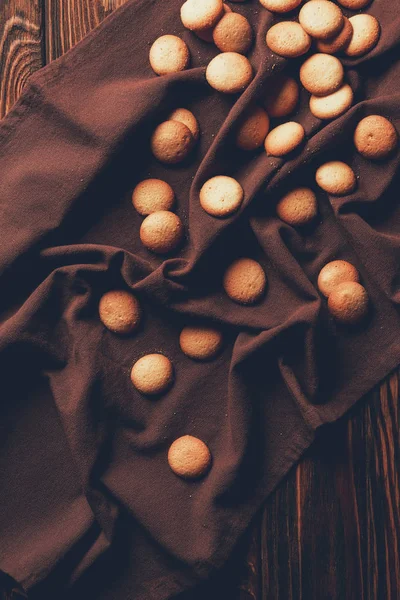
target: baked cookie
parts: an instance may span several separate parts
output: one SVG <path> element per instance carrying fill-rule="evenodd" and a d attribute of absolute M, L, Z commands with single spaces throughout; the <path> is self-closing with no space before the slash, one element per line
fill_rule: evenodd
<path fill-rule="evenodd" d="M 134 207 L 140 215 L 146 216 L 154 212 L 162 210 L 169 210 L 173 207 L 175 200 L 175 195 L 173 190 L 167 182 L 159 179 L 148 179 L 140 182 L 134 189 L 132 195 L 132 202 Z"/>
<path fill-rule="evenodd" d="M 200 132 L 199 124 L 196 118 L 192 112 L 185 108 L 178 108 L 169 115 L 168 120 L 177 121 L 186 125 L 191 132 L 193 137 L 194 141 L 198 140 Z"/>
<path fill-rule="evenodd" d="M 174 213 L 162 210 L 154 212 L 147 216 L 142 223 L 140 229 L 140 239 L 144 246 L 151 251 L 157 254 L 166 254 L 176 249 L 183 239 L 184 233 L 183 225 L 179 217 Z"/>
<path fill-rule="evenodd" d="M 374 16 L 367 14 L 359 14 L 351 17 L 349 20 L 353 28 L 353 33 L 350 41 L 345 50 L 345 54 L 350 57 L 358 57 L 367 53 L 373 49 L 379 41 L 380 35 L 380 26 L 378 21 Z"/>
<path fill-rule="evenodd" d="M 150 64 L 155 73 L 159 75 L 164 75 L 177 72 L 184 70 L 189 66 L 190 58 L 189 50 L 185 42 L 179 37 L 172 35 L 165 35 L 158 38 L 151 47 L 149 55 Z"/>
<path fill-rule="evenodd" d="M 174 370 L 171 362 L 164 354 L 155 353 L 146 355 L 139 359 L 133 366 L 131 372 L 131 380 L 136 389 L 143 394 L 148 395 L 155 395 L 165 393 L 172 384 L 174 379 Z"/>
<path fill-rule="evenodd" d="M 275 13 L 284 13 L 289 12 L 297 8 L 301 4 L 302 0 L 260 0 L 261 5 L 268 10 Z"/>
<path fill-rule="evenodd" d="M 282 73 L 280 73 L 273 78 L 270 83 L 270 87 L 267 91 L 265 101 L 265 107 L 269 116 L 275 118 L 279 118 L 288 115 L 294 111 L 298 103 L 299 95 L 299 86 L 296 80 Z"/>
<path fill-rule="evenodd" d="M 300 80 L 306 90 L 315 95 L 320 96 L 325 96 L 337 90 L 342 85 L 344 76 L 344 69 L 339 59 L 331 55 L 322 53 L 318 53 L 311 56 L 301 65 L 300 72 Z"/>
<path fill-rule="evenodd" d="M 310 98 L 309 106 L 312 114 L 316 117 L 322 120 L 327 120 L 337 118 L 345 112 L 351 107 L 353 100 L 353 92 L 349 84 L 344 84 L 343 86 L 331 94 L 322 97 L 313 95 Z"/>
<path fill-rule="evenodd" d="M 343 162 L 339 161 L 330 161 L 320 166 L 316 172 L 316 182 L 326 192 L 333 195 L 344 195 L 349 194 L 355 189 L 357 181 L 354 172 L 350 166 Z"/>
<path fill-rule="evenodd" d="M 187 0 L 181 7 L 180 15 L 183 25 L 188 29 L 194 31 L 202 31 L 214 27 L 223 14 L 223 4 L 222 0 Z"/>
<path fill-rule="evenodd" d="M 193 436 L 185 435 L 174 441 L 170 447 L 168 453 L 168 462 L 171 469 L 177 476 L 190 480 L 197 479 L 204 476 L 210 468 L 212 460 L 210 451 L 205 443 L 199 439 Z"/>
<path fill-rule="evenodd" d="M 282 157 L 296 149 L 303 141 L 305 137 L 305 131 L 301 124 L 296 122 L 290 121 L 276 127 L 270 131 L 265 140 L 265 149 L 268 156 Z"/>
<path fill-rule="evenodd" d="M 141 312 L 140 305 L 136 297 L 130 292 L 123 290 L 112 290 L 107 292 L 101 297 L 98 310 L 100 319 L 104 326 L 111 331 L 118 334 L 128 334 L 133 332 L 139 324 L 141 317 Z"/>
<path fill-rule="evenodd" d="M 252 44 L 253 34 L 251 26 L 248 20 L 240 14 L 231 12 L 224 15 L 213 29 L 213 39 L 216 46 L 222 52 L 236 52 L 242 54 L 246 54 Z"/>
<path fill-rule="evenodd" d="M 181 349 L 188 357 L 200 361 L 213 359 L 218 354 L 222 348 L 223 342 L 223 337 L 221 331 L 211 327 L 201 326 L 186 326 L 181 332 L 179 341 Z"/>
<path fill-rule="evenodd" d="M 353 29 L 352 25 L 350 21 L 347 17 L 344 17 L 344 22 L 342 30 L 335 36 L 326 40 L 317 40 L 316 46 L 319 52 L 330 54 L 334 54 L 339 53 L 345 50 L 351 39 L 353 34 Z"/>
<path fill-rule="evenodd" d="M 299 13 L 299 21 L 304 30 L 311 36 L 318 39 L 328 39 L 338 34 L 342 30 L 344 17 L 340 8 L 329 0 L 310 0 L 304 4 Z"/>
<path fill-rule="evenodd" d="M 252 106 L 245 113 L 242 121 L 238 128 L 236 136 L 236 144 L 241 150 L 251 151 L 257 149 L 262 145 L 269 130 L 269 118 L 265 110 L 258 106 Z"/>
<path fill-rule="evenodd" d="M 357 269 L 353 265 L 346 261 L 342 260 L 336 260 L 328 263 L 323 267 L 319 274 L 317 283 L 319 291 L 325 296 L 328 297 L 339 284 L 347 282 L 359 282 L 359 274 Z"/>
<path fill-rule="evenodd" d="M 225 217 L 229 216 L 238 210 L 242 203 L 244 195 L 242 187 L 234 178 L 226 176 L 215 176 L 204 183 L 200 191 L 200 203 L 205 212 L 215 217 Z"/>
<path fill-rule="evenodd" d="M 277 204 L 276 211 L 279 218 L 283 221 L 295 227 L 298 226 L 302 226 L 311 222 L 316 216 L 318 212 L 318 208 L 316 196 L 312 190 L 304 187 L 300 187 L 292 190 L 283 196 Z"/>
<path fill-rule="evenodd" d="M 154 156 L 161 162 L 167 164 L 176 164 L 183 161 L 190 153 L 194 145 L 194 138 L 189 128 L 181 122 L 174 120 L 170 120 L 164 122 L 157 126 L 151 138 L 151 149 Z"/>
<path fill-rule="evenodd" d="M 223 282 L 223 286 L 228 296 L 234 301 L 240 304 L 247 305 L 254 304 L 259 301 L 264 294 L 267 281 L 265 273 L 260 264 L 254 260 L 249 258 L 242 258 L 235 261 L 229 266 L 224 275 Z"/>
<path fill-rule="evenodd" d="M 278 55 L 288 58 L 294 58 L 305 54 L 309 49 L 311 45 L 311 38 L 301 26 L 299 23 L 291 21 L 283 21 L 272 26 L 268 31 L 266 35 L 266 42 L 271 51 Z"/>
<path fill-rule="evenodd" d="M 198 37 L 204 41 L 209 43 L 213 43 L 213 27 L 210 28 L 205 30 L 199 31 L 194 31 L 194 32 Z M 225 14 L 232 13 L 232 9 L 225 3 L 223 5 L 223 13 L 222 17 Z"/>
<path fill-rule="evenodd" d="M 370 4 L 371 0 L 338 0 L 338 3 L 342 5 L 342 6 L 351 10 L 359 10 L 366 7 L 369 3 Z"/>
<path fill-rule="evenodd" d="M 223 93 L 235 94 L 243 91 L 249 85 L 253 78 L 253 69 L 248 59 L 239 53 L 233 52 L 226 52 L 219 54 L 212 59 L 208 65 L 206 71 L 206 78 L 210 86 Z"/>
<path fill-rule="evenodd" d="M 367 314 L 369 301 L 367 292 L 363 286 L 356 282 L 345 282 L 336 286 L 334 290 L 330 294 L 328 300 L 328 308 L 333 317 L 340 323 L 352 325 L 360 322 Z"/>
<path fill-rule="evenodd" d="M 354 133 L 354 143 L 358 152 L 367 159 L 378 160 L 385 158 L 393 152 L 397 146 L 398 142 L 398 135 L 396 129 L 388 119 L 379 115 L 371 115 L 362 119 L 358 124 Z"/>

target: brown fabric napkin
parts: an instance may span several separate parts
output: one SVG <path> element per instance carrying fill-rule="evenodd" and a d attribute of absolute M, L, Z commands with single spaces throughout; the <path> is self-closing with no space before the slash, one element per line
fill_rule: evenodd
<path fill-rule="evenodd" d="M 389 118 L 400 132 L 399 35 L 397 2 L 375 1 L 367 11 L 379 18 L 383 32 L 377 48 L 359 60 L 344 60 L 356 103 L 344 116 L 326 125 L 311 115 L 304 90 L 296 119 L 306 128 L 307 143 L 291 160 L 269 159 L 264 152 L 245 154 L 234 149 L 235 122 L 249 104 L 263 98 L 275 72 L 298 72 L 300 61 L 277 58 L 265 46 L 265 32 L 276 19 L 255 0 L 233 7 L 249 18 L 257 35 L 250 57 L 257 76 L 241 97 L 223 96 L 210 88 L 205 79 L 205 67 L 218 50 L 184 29 L 179 18 L 180 0 L 135 0 L 128 3 L 63 58 L 32 76 L 21 100 L 0 125 L 0 249 L 1 289 L 0 364 L 2 387 L 0 472 L 2 495 L 0 518 L 0 568 L 31 590 L 31 597 L 156 600 L 166 599 L 206 577 L 223 564 L 257 508 L 314 439 L 316 430 L 344 414 L 362 395 L 400 362 L 399 284 L 400 228 L 398 152 L 386 162 L 371 163 L 354 152 L 351 133 L 362 116 L 377 113 Z M 168 180 L 177 194 L 177 211 L 185 225 L 188 240 L 181 251 L 169 259 L 157 258 L 142 247 L 138 235 L 141 219 L 131 205 L 131 192 L 136 183 L 149 176 Z M 348 161 L 358 176 L 358 190 L 343 198 L 331 198 L 317 189 L 320 217 L 310 231 L 298 232 L 275 217 L 274 202 L 288 189 L 302 184 L 313 187 L 315 168 L 330 157 Z M 336 258 L 349 259 L 359 270 L 373 306 L 368 322 L 354 330 L 334 325 L 316 288 L 317 275 L 326 262 Z M 149 135 L 173 108 L 189 107 L 200 121 L 201 139 L 193 156 L 182 165 L 167 168 L 153 161 L 149 149 Z M 102 292 L 120 286 L 136 291 L 146 315 L 139 334 L 122 339 L 106 330 L 99 321 L 97 307 Z M 264 301 L 252 307 L 236 306 L 221 290 L 223 270 L 238 256 L 251 256 L 261 263 L 270 281 Z M 165 458 L 171 441 L 184 434 L 193 434 L 209 444 L 214 463 L 206 479 L 191 484 L 174 476 Z M 139 355 L 162 350 L 174 363 L 177 382 L 165 396 L 154 401 L 138 394 L 130 383 L 129 370 Z M 216 174 L 234 175 L 244 187 L 246 198 L 242 211 L 227 220 L 212 219 L 199 206 L 198 193 L 203 181 Z M 199 322 L 213 323 L 223 327 L 227 340 L 223 354 L 212 363 L 199 364 L 182 355 L 177 338 L 183 325 Z M 189 71 L 158 78 L 148 65 L 150 43 L 164 33 L 178 34 L 189 44 L 192 60 Z"/>

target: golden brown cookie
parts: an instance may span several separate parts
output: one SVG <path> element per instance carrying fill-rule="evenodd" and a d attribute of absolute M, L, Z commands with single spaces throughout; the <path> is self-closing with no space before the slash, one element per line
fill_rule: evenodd
<path fill-rule="evenodd" d="M 223 284 L 225 291 L 232 300 L 240 304 L 249 305 L 258 302 L 264 294 L 267 282 L 265 273 L 260 264 L 254 260 L 249 258 L 242 258 L 235 261 L 229 266 L 224 275 Z"/>
<path fill-rule="evenodd" d="M 194 32 L 198 37 L 204 41 L 209 43 L 213 43 L 213 27 L 210 28 L 205 30 L 199 31 L 194 31 Z M 222 17 L 225 14 L 232 13 L 232 9 L 225 3 L 223 5 L 223 13 Z"/>
<path fill-rule="evenodd" d="M 132 195 L 132 201 L 133 205 L 139 214 L 146 216 L 156 211 L 163 210 L 169 210 L 173 207 L 175 199 L 174 191 L 168 183 L 159 179 L 148 179 L 140 182 L 134 189 Z"/>
<path fill-rule="evenodd" d="M 355 189 L 357 181 L 354 172 L 350 166 L 343 162 L 339 161 L 330 161 L 320 166 L 316 172 L 316 182 L 323 190 L 333 195 L 343 195 L 350 194 Z"/>
<path fill-rule="evenodd" d="M 136 389 L 143 394 L 148 395 L 155 395 L 163 393 L 172 385 L 174 378 L 174 370 L 171 362 L 164 354 L 155 353 L 146 355 L 139 359 L 133 366 L 131 372 L 131 380 Z"/>
<path fill-rule="evenodd" d="M 374 16 L 367 14 L 359 14 L 351 17 L 349 20 L 353 28 L 353 33 L 350 41 L 345 50 L 345 54 L 350 57 L 358 57 L 363 55 L 372 50 L 378 42 L 380 35 L 380 26 L 378 21 Z"/>
<path fill-rule="evenodd" d="M 227 52 L 219 54 L 212 59 L 208 65 L 206 71 L 206 78 L 210 86 L 219 91 L 225 93 L 238 93 L 243 91 L 250 83 L 253 78 L 253 69 L 248 59 L 239 53 L 231 52 Z"/>
<path fill-rule="evenodd" d="M 269 130 L 269 118 L 265 110 L 258 106 L 255 106 L 250 108 L 246 111 L 236 134 L 236 144 L 240 149 L 248 151 L 254 150 L 258 148 L 262 145 Z"/>
<path fill-rule="evenodd" d="M 351 107 L 353 100 L 353 93 L 350 85 L 345 84 L 333 93 L 323 97 L 311 95 L 309 104 L 311 113 L 319 119 L 326 120 L 337 118 L 345 112 Z"/>
<path fill-rule="evenodd" d="M 244 194 L 242 187 L 235 179 L 227 176 L 215 176 L 204 183 L 200 191 L 200 203 L 203 209 L 209 214 L 215 217 L 226 217 L 237 211 L 241 205 L 243 200 Z"/>
<path fill-rule="evenodd" d="M 154 156 L 161 162 L 168 164 L 176 164 L 184 160 L 191 151 L 194 145 L 194 138 L 189 128 L 181 122 L 173 120 L 169 120 L 164 122 L 157 126 L 151 138 L 151 149 Z"/>
<path fill-rule="evenodd" d="M 303 187 L 292 190 L 283 196 L 278 203 L 276 209 L 278 217 L 285 222 L 293 226 L 302 226 L 310 222 L 316 217 L 318 210 L 317 200 L 315 195 L 311 189 Z"/>
<path fill-rule="evenodd" d="M 342 85 L 344 76 L 344 69 L 339 59 L 331 55 L 322 53 L 317 53 L 305 60 L 300 69 L 300 80 L 306 90 L 315 95 L 320 96 L 325 96 L 337 90 Z"/>
<path fill-rule="evenodd" d="M 134 331 L 140 323 L 141 313 L 140 305 L 136 297 L 130 292 L 122 290 L 111 290 L 102 296 L 99 303 L 99 317 L 105 327 L 114 333 L 123 334 L 128 334 Z"/>
<path fill-rule="evenodd" d="M 289 77 L 282 73 L 280 73 L 273 78 L 270 82 L 270 86 L 266 93 L 265 104 L 266 109 L 269 116 L 275 118 L 286 116 L 293 112 L 297 105 L 299 97 L 299 86 L 295 79 Z"/>
<path fill-rule="evenodd" d="M 275 13 L 284 13 L 289 12 L 297 8 L 301 4 L 302 0 L 260 0 L 261 5 L 268 10 Z"/>
<path fill-rule="evenodd" d="M 276 127 L 270 131 L 265 140 L 265 149 L 268 155 L 272 156 L 281 157 L 293 151 L 303 142 L 305 135 L 305 131 L 301 124 L 296 122 L 290 121 Z"/>
<path fill-rule="evenodd" d="M 251 26 L 248 20 L 240 14 L 231 12 L 224 15 L 213 29 L 213 39 L 216 46 L 222 52 L 236 52 L 242 54 L 246 54 L 252 44 L 253 34 Z"/>
<path fill-rule="evenodd" d="M 213 27 L 218 21 L 223 13 L 223 4 L 222 0 L 187 0 L 181 7 L 180 15 L 183 25 L 188 29 L 195 31 L 202 31 Z"/>
<path fill-rule="evenodd" d="M 199 439 L 189 435 L 185 435 L 174 441 L 170 447 L 168 453 L 168 462 L 171 469 L 176 475 L 185 479 L 197 479 L 204 476 L 210 468 L 212 460 L 210 451 L 205 443 Z"/>
<path fill-rule="evenodd" d="M 359 274 L 357 269 L 353 265 L 346 261 L 342 260 L 336 260 L 328 263 L 323 267 L 319 274 L 317 283 L 319 291 L 325 296 L 328 297 L 339 284 L 346 282 L 359 282 Z"/>
<path fill-rule="evenodd" d="M 183 239 L 184 231 L 183 225 L 179 217 L 174 213 L 162 210 L 154 212 L 147 216 L 142 223 L 140 229 L 140 239 L 144 246 L 151 251 L 158 254 L 166 254 L 176 249 Z"/>
<path fill-rule="evenodd" d="M 290 21 L 282 21 L 272 26 L 268 31 L 266 35 L 266 42 L 271 51 L 278 55 L 289 58 L 292 58 L 300 56 L 306 53 L 309 49 L 311 45 L 311 39 L 299 23 Z"/>
<path fill-rule="evenodd" d="M 215 357 L 221 350 L 223 343 L 223 337 L 221 331 L 211 327 L 201 326 L 187 326 L 181 331 L 180 338 L 180 346 L 183 352 L 192 359 L 201 360 L 209 360 Z"/>
<path fill-rule="evenodd" d="M 371 0 L 338 0 L 338 3 L 342 5 L 342 6 L 351 10 L 359 10 L 366 7 L 369 3 L 370 4 Z"/>
<path fill-rule="evenodd" d="M 329 0 L 310 0 L 304 4 L 299 13 L 299 22 L 306 32 L 314 38 L 321 39 L 328 39 L 338 34 L 342 30 L 344 17 L 340 8 Z"/>
<path fill-rule="evenodd" d="M 359 121 L 354 133 L 354 141 L 357 151 L 366 158 L 376 160 L 383 159 L 393 152 L 398 143 L 398 135 L 396 129 L 388 119 L 379 115 L 371 115 Z"/>
<path fill-rule="evenodd" d="M 328 308 L 333 317 L 340 323 L 352 325 L 361 321 L 367 314 L 369 301 L 367 292 L 363 286 L 356 282 L 345 282 L 336 286 L 329 296 L 328 301 Z"/>
<path fill-rule="evenodd" d="M 185 108 L 178 108 L 169 115 L 168 120 L 177 121 L 186 125 L 191 132 L 194 140 L 197 141 L 199 137 L 200 131 L 198 122 L 196 118 L 192 112 Z"/>
<path fill-rule="evenodd" d="M 171 35 L 165 35 L 158 38 L 151 47 L 149 55 L 150 64 L 155 73 L 162 75 L 178 72 L 184 70 L 188 67 L 190 60 L 190 55 L 189 50 L 185 42 L 177 36 Z"/>
<path fill-rule="evenodd" d="M 330 54 L 334 54 L 339 53 L 345 50 L 351 39 L 353 34 L 353 28 L 350 21 L 347 17 L 344 17 L 344 24 L 342 30 L 335 36 L 326 40 L 317 40 L 316 46 L 319 52 Z"/>

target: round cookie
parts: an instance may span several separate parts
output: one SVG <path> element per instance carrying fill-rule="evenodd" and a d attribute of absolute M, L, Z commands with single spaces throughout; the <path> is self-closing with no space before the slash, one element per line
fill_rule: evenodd
<path fill-rule="evenodd" d="M 191 132 L 193 137 L 194 141 L 198 140 L 200 132 L 199 124 L 196 118 L 192 112 L 185 108 L 178 108 L 169 115 L 168 120 L 177 121 L 186 125 Z"/>
<path fill-rule="evenodd" d="M 353 33 L 353 29 L 352 25 L 350 21 L 347 17 L 344 17 L 344 24 L 342 30 L 335 36 L 326 40 L 318 40 L 316 44 L 318 51 L 328 54 L 335 54 L 341 52 L 346 48 L 350 41 L 352 37 Z"/>
<path fill-rule="evenodd" d="M 281 198 L 276 207 L 276 211 L 279 218 L 290 225 L 295 226 L 302 226 L 310 222 L 316 217 L 318 210 L 317 200 L 315 195 L 311 189 L 302 187 L 290 191 Z"/>
<path fill-rule="evenodd" d="M 99 303 L 99 316 L 101 321 L 106 328 L 115 333 L 122 334 L 128 334 L 134 331 L 137 327 L 140 321 L 141 315 L 140 305 L 136 297 L 128 291 L 120 290 L 111 290 L 102 296 Z"/>
<path fill-rule="evenodd" d="M 316 172 L 316 183 L 326 192 L 333 195 L 345 195 L 350 193 L 355 189 L 357 181 L 355 174 L 351 167 L 345 163 L 340 161 L 330 161 L 320 166 Z"/>
<path fill-rule="evenodd" d="M 353 100 L 353 92 L 349 84 L 345 84 L 333 93 L 323 97 L 311 95 L 309 105 L 311 113 L 316 117 L 322 120 L 327 120 L 337 118 L 345 112 L 351 107 Z"/>
<path fill-rule="evenodd" d="M 172 363 L 164 354 L 155 353 L 146 355 L 141 358 L 133 365 L 130 376 L 132 383 L 139 392 L 146 395 L 155 395 L 163 393 L 172 385 L 174 378 L 174 373 Z"/>
<path fill-rule="evenodd" d="M 236 52 L 242 54 L 246 54 L 252 44 L 253 34 L 251 26 L 248 20 L 243 16 L 238 13 L 231 12 L 224 15 L 213 29 L 213 40 L 218 49 L 222 52 Z"/>
<path fill-rule="evenodd" d="M 190 56 L 189 50 L 185 42 L 179 37 L 172 35 L 165 35 L 158 38 L 151 47 L 149 55 L 150 64 L 155 73 L 159 75 L 164 75 L 177 72 L 184 70 L 189 66 Z"/>
<path fill-rule="evenodd" d="M 170 447 L 168 453 L 168 462 L 171 469 L 177 476 L 190 480 L 197 479 L 205 475 L 210 468 L 212 460 L 210 451 L 205 443 L 199 439 L 193 436 L 185 435 L 174 441 Z"/>
<path fill-rule="evenodd" d="M 215 357 L 221 349 L 223 344 L 223 337 L 221 332 L 214 328 L 202 326 L 186 326 L 181 332 L 179 341 L 181 349 L 186 355 L 193 359 L 200 360 L 209 360 Z"/>
<path fill-rule="evenodd" d="M 312 94 L 319 96 L 327 95 L 337 90 L 342 85 L 344 76 L 344 70 L 340 60 L 335 57 L 328 54 L 318 53 L 309 57 L 302 65 L 300 69 L 300 80 L 305 89 Z"/>
<path fill-rule="evenodd" d="M 192 150 L 194 143 L 194 138 L 189 128 L 181 122 L 173 120 L 169 120 L 164 122 L 157 126 L 151 138 L 151 149 L 154 156 L 161 162 L 167 164 L 176 164 L 184 160 Z"/>
<path fill-rule="evenodd" d="M 267 92 L 264 104 L 269 116 L 275 118 L 279 118 L 288 115 L 294 111 L 297 105 L 299 97 L 299 86 L 296 80 L 282 73 L 275 76 L 271 82 L 269 90 Z"/>
<path fill-rule="evenodd" d="M 158 179 L 148 179 L 140 182 L 134 189 L 132 195 L 132 202 L 134 207 L 140 215 L 146 216 L 154 212 L 161 210 L 169 210 L 173 207 L 175 200 L 175 195 L 170 185 L 165 181 Z"/>
<path fill-rule="evenodd" d="M 266 35 L 266 42 L 271 51 L 278 55 L 288 58 L 292 58 L 300 56 L 306 53 L 309 49 L 311 45 L 311 38 L 304 30 L 299 23 L 290 21 L 283 21 L 272 26 L 268 31 Z"/>
<path fill-rule="evenodd" d="M 194 32 L 198 37 L 204 41 L 209 43 L 213 43 L 213 29 L 212 27 L 205 30 L 199 31 L 194 31 Z M 232 9 L 225 3 L 223 5 L 223 13 L 222 17 L 225 14 L 232 13 Z"/>
<path fill-rule="evenodd" d="M 267 282 L 265 273 L 260 264 L 254 260 L 249 258 L 242 258 L 233 262 L 226 271 L 223 278 L 223 286 L 228 296 L 234 301 L 240 304 L 247 305 L 253 304 L 259 301 L 264 294 Z"/>
<path fill-rule="evenodd" d="M 304 4 L 299 13 L 299 21 L 301 25 L 308 34 L 314 38 L 321 39 L 328 39 L 338 34 L 342 30 L 344 17 L 340 8 L 329 0 L 310 0 Z"/>
<path fill-rule="evenodd" d="M 391 154 L 397 146 L 398 142 L 398 135 L 396 129 L 388 119 L 379 115 L 371 115 L 362 119 L 358 124 L 354 133 L 354 143 L 358 152 L 366 158 L 374 160 L 379 160 L 384 158 Z"/>
<path fill-rule="evenodd" d="M 345 282 L 336 286 L 329 296 L 328 301 L 328 308 L 333 317 L 340 323 L 352 325 L 358 323 L 367 315 L 369 302 L 367 292 L 363 286 L 356 282 Z"/>
<path fill-rule="evenodd" d="M 321 270 L 318 277 L 317 283 L 319 291 L 325 296 L 328 297 L 339 284 L 346 282 L 359 282 L 359 274 L 356 268 L 348 262 L 343 260 L 337 260 L 327 263 Z"/>
<path fill-rule="evenodd" d="M 215 176 L 204 183 L 200 191 L 200 203 L 204 211 L 215 217 L 228 217 L 239 209 L 243 201 L 244 193 L 240 184 L 233 178 L 226 176 Z"/>
<path fill-rule="evenodd" d="M 350 41 L 345 50 L 345 54 L 350 57 L 358 57 L 363 55 L 372 50 L 378 42 L 380 35 L 380 26 L 378 21 L 374 16 L 367 14 L 359 14 L 348 18 L 353 28 L 353 33 Z"/>
<path fill-rule="evenodd" d="M 301 4 L 302 0 L 260 0 L 261 5 L 268 10 L 275 13 L 280 13 L 280 14 L 284 13 L 289 12 L 295 9 Z"/>
<path fill-rule="evenodd" d="M 358 10 L 364 8 L 369 4 L 370 4 L 371 0 L 338 0 L 338 3 L 342 5 L 342 6 L 351 10 Z"/>
<path fill-rule="evenodd" d="M 268 115 L 265 110 L 258 106 L 254 106 L 247 110 L 236 134 L 236 144 L 240 149 L 248 151 L 254 150 L 262 146 L 267 134 L 268 134 L 270 121 Z"/>
<path fill-rule="evenodd" d="M 291 152 L 303 142 L 305 135 L 305 131 L 301 124 L 291 121 L 278 126 L 269 132 L 265 140 L 265 148 L 267 155 L 281 157 Z"/>
<path fill-rule="evenodd" d="M 140 239 L 144 246 L 151 251 L 157 254 L 165 254 L 174 250 L 182 241 L 184 233 L 183 225 L 180 219 L 176 214 L 169 211 L 156 211 L 147 216 L 142 223 L 140 229 Z"/>
<path fill-rule="evenodd" d="M 183 24 L 188 30 L 198 31 L 207 30 L 215 25 L 223 14 L 223 4 L 222 0 L 187 0 L 181 7 L 180 15 Z"/>
<path fill-rule="evenodd" d="M 210 86 L 223 93 L 237 93 L 241 92 L 249 85 L 253 78 L 253 69 L 248 59 L 239 53 L 231 52 L 226 52 L 219 54 L 212 59 L 208 65 L 206 71 L 206 78 Z"/>

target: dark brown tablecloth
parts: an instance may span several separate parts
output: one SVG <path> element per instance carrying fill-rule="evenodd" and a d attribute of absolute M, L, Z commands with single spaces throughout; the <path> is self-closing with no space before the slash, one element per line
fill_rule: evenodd
<path fill-rule="evenodd" d="M 351 135 L 360 117 L 377 112 L 389 118 L 400 132 L 399 47 L 400 32 L 397 1 L 375 0 L 368 10 L 381 21 L 382 35 L 378 47 L 361 59 L 344 61 L 356 103 L 344 116 L 328 124 L 311 116 L 305 90 L 295 119 L 305 126 L 308 144 L 289 161 L 267 157 L 263 151 L 247 154 L 237 151 L 233 143 L 236 120 L 250 103 L 264 96 L 274 74 L 282 70 L 298 74 L 299 60 L 287 61 L 269 53 L 264 34 L 275 18 L 255 0 L 232 7 L 249 18 L 258 36 L 250 58 L 257 76 L 241 97 L 222 96 L 205 83 L 205 66 L 218 51 L 183 28 L 179 18 L 180 0 L 132 0 L 65 56 L 32 77 L 22 98 L 0 126 L 0 252 L 1 288 L 0 365 L 2 386 L 0 452 L 1 505 L 0 516 L 0 568 L 20 581 L 33 598 L 89 598 L 95 600 L 163 600 L 198 582 L 223 564 L 254 512 L 312 441 L 318 428 L 339 418 L 369 389 L 399 363 L 400 355 L 400 255 L 399 152 L 383 163 L 371 163 L 354 152 Z M 177 256 L 163 260 L 147 252 L 139 241 L 140 218 L 131 205 L 131 190 L 138 181 L 150 176 L 167 180 L 177 193 L 177 211 L 186 226 L 187 243 Z M 274 213 L 274 203 L 287 190 L 300 184 L 313 187 L 316 166 L 332 157 L 350 162 L 358 177 L 358 190 L 343 198 L 331 198 L 317 189 L 320 217 L 314 227 L 302 233 L 282 223 Z M 316 288 L 317 273 L 327 261 L 341 257 L 357 265 L 372 302 L 368 322 L 353 330 L 334 325 Z M 153 129 L 174 107 L 188 106 L 198 118 L 203 135 L 193 157 L 183 165 L 166 169 L 151 158 L 148 141 Z M 133 289 L 144 307 L 145 321 L 137 336 L 119 338 L 102 327 L 96 310 L 102 292 L 120 286 Z M 221 290 L 221 275 L 237 256 L 250 256 L 261 262 L 270 281 L 264 301 L 253 307 L 236 306 Z M 169 470 L 166 455 L 170 443 L 182 434 L 195 434 L 210 446 L 214 467 L 205 479 L 192 484 L 179 479 Z M 172 359 L 176 372 L 175 386 L 160 400 L 147 399 L 133 389 L 128 375 L 132 364 L 142 354 L 160 350 Z M 200 208 L 197 192 L 204 181 L 215 174 L 234 175 L 243 185 L 247 199 L 240 213 L 226 220 L 213 219 Z M 178 338 L 181 327 L 199 320 L 220 325 L 228 338 L 223 354 L 211 364 L 194 363 L 180 352 Z M 148 64 L 149 45 L 159 36 L 170 32 L 184 38 L 192 54 L 190 70 L 158 78 Z"/>

